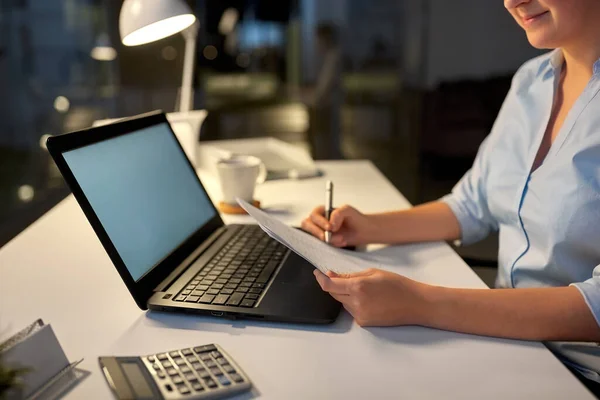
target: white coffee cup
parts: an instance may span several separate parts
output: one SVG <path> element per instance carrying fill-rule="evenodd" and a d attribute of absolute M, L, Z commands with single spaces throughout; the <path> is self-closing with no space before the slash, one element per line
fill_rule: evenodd
<path fill-rule="evenodd" d="M 267 176 L 267 171 L 263 162 L 257 157 L 246 155 L 231 155 L 233 156 L 217 161 L 217 169 L 220 181 L 222 193 L 222 201 L 227 204 L 233 205 L 237 205 L 236 199 L 239 198 L 251 203 L 254 199 L 254 193 L 256 185 L 265 181 Z"/>

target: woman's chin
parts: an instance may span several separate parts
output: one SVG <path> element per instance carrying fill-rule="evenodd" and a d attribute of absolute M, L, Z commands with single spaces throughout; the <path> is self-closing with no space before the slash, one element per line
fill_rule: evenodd
<path fill-rule="evenodd" d="M 534 48 L 541 49 L 554 49 L 560 47 L 559 41 L 554 38 L 551 34 L 541 31 L 535 31 L 531 32 L 527 31 L 527 37 L 529 42 Z"/>

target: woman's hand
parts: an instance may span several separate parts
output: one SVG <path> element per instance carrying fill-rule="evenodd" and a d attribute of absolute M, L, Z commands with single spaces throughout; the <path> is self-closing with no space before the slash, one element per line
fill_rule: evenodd
<path fill-rule="evenodd" d="M 432 287 L 393 273 L 375 269 L 369 269 L 356 274 L 342 276 L 331 272 L 325 275 L 316 269 L 314 273 L 322 289 L 326 291 L 343 305 L 354 318 L 359 325 L 364 326 L 422 325 L 425 320 L 428 309 L 427 291 Z"/>
<path fill-rule="evenodd" d="M 331 231 L 332 233 L 330 244 L 336 247 L 356 246 L 370 244 L 374 225 L 369 216 L 363 214 L 351 206 L 345 205 L 336 209 L 332 212 L 329 222 L 325 217 L 325 210 L 323 206 L 316 207 L 312 212 L 309 217 L 302 222 L 302 229 L 323 241 L 325 230 Z"/>

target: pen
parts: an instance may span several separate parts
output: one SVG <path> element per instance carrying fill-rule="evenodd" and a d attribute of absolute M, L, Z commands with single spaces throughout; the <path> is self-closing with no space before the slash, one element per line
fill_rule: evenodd
<path fill-rule="evenodd" d="M 333 185 L 332 181 L 327 181 L 326 185 L 326 189 L 325 212 L 325 217 L 329 222 L 333 209 Z M 331 237 L 331 231 L 325 231 L 325 242 L 329 244 Z"/>

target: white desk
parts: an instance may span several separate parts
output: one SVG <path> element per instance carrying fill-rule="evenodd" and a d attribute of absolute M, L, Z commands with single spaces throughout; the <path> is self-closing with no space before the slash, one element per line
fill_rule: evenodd
<path fill-rule="evenodd" d="M 244 368 L 257 387 L 251 396 L 273 399 L 370 398 L 551 399 L 578 399 L 593 398 L 586 390 L 541 344 L 483 338 L 416 327 L 362 329 L 345 313 L 331 326 L 306 326 L 252 322 L 235 322 L 204 317 L 145 313 L 137 308 L 74 199 L 69 197 L 0 250 L 0 332 L 9 334 L 39 317 L 51 323 L 70 359 L 85 358 L 82 368 L 91 372 L 90 376 L 70 393 L 71 398 L 110 398 L 110 391 L 98 367 L 97 357 L 101 355 L 136 355 L 213 342 L 221 344 Z M 408 203 L 370 162 L 320 162 L 327 176 L 336 182 L 336 203 L 350 203 L 367 212 L 409 207 Z M 485 286 L 446 244 L 431 244 L 384 249 L 382 255 L 396 258 L 398 267 L 392 268 L 411 277 L 435 284 L 476 288 Z M 324 180 L 313 180 L 268 182 L 258 189 L 257 196 L 266 208 L 278 209 L 286 223 L 297 224 L 324 195 Z M 204 182 L 214 201 L 218 199 L 218 188 L 215 181 L 207 177 Z M 251 222 L 248 217 L 225 217 L 226 222 Z"/>

